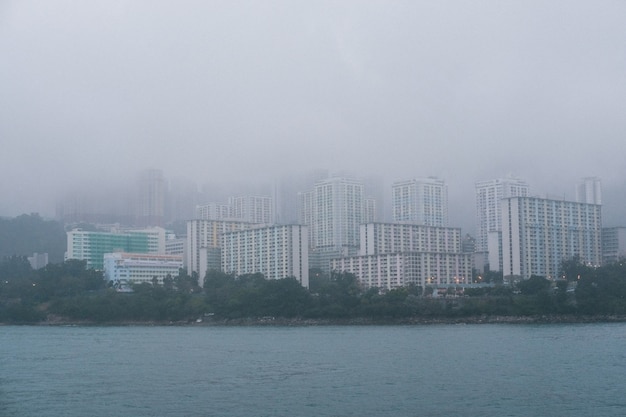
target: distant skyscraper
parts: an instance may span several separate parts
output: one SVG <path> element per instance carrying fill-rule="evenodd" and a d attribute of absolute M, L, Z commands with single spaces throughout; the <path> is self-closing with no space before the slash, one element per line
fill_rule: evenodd
<path fill-rule="evenodd" d="M 300 201 L 300 194 L 311 190 L 316 182 L 325 178 L 328 178 L 329 174 L 328 170 L 322 169 L 317 169 L 300 174 L 285 176 L 275 181 L 273 187 L 272 194 L 274 206 L 274 213 L 275 223 L 280 224 L 293 224 L 298 222 L 301 214 Z"/>
<path fill-rule="evenodd" d="M 199 194 L 197 184 L 193 181 L 180 178 L 169 180 L 169 187 L 166 194 L 166 222 L 189 220 L 194 218 L 194 210 L 199 201 Z"/>
<path fill-rule="evenodd" d="M 196 206 L 196 218 L 208 220 L 233 220 L 259 224 L 269 225 L 274 223 L 273 202 L 271 196 L 243 195 L 230 197 L 227 204 L 214 202 Z"/>
<path fill-rule="evenodd" d="M 491 270 L 501 270 L 502 265 L 501 246 L 501 233 L 502 229 L 501 210 L 501 200 L 504 198 L 520 196 L 528 196 L 529 188 L 525 181 L 514 178 L 505 178 L 476 182 L 476 226 L 477 230 L 476 241 L 476 252 L 489 252 L 488 258 Z"/>
<path fill-rule="evenodd" d="M 166 185 L 162 170 L 156 169 L 149 169 L 140 173 L 138 190 L 137 213 L 137 224 L 140 226 L 163 226 L 165 219 L 165 203 Z"/>
<path fill-rule="evenodd" d="M 587 177 L 582 179 L 580 183 L 576 187 L 576 201 L 578 202 L 592 204 L 602 204 L 602 197 L 601 182 L 600 178 L 594 177 Z"/>
<path fill-rule="evenodd" d="M 268 196 L 243 195 L 229 198 L 229 204 L 231 212 L 231 218 L 258 224 L 270 225 L 274 223 L 273 204 L 272 198 Z"/>
<path fill-rule="evenodd" d="M 430 226 L 446 227 L 448 224 L 448 199 L 447 186 L 445 181 L 433 177 L 429 177 L 395 182 L 392 187 L 392 200 L 393 220 L 397 222 L 408 222 Z"/>
<path fill-rule="evenodd" d="M 230 205 L 222 203 L 211 202 L 206 204 L 196 206 L 195 219 L 212 220 L 227 220 L 231 218 L 231 214 Z"/>

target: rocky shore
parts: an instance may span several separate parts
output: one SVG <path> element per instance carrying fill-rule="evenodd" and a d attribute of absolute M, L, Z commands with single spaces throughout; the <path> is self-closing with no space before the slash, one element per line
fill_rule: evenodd
<path fill-rule="evenodd" d="M 603 323 L 626 322 L 626 316 L 618 315 L 548 315 L 526 316 L 485 316 L 453 317 L 419 317 L 375 319 L 367 318 L 323 319 L 264 317 L 258 317 L 231 319 L 208 317 L 191 321 L 166 322 L 146 321 L 97 322 L 86 320 L 81 321 L 69 320 L 59 316 L 50 316 L 47 320 L 31 324 L 45 326 L 66 326 L 70 325 L 83 326 L 218 326 L 342 326 L 396 325 L 485 324 L 563 324 L 586 323 Z"/>

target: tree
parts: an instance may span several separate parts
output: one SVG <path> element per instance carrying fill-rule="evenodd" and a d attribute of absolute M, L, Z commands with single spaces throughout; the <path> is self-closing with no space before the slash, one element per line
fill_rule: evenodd
<path fill-rule="evenodd" d="M 533 275 L 529 279 L 520 281 L 517 285 L 520 292 L 524 295 L 536 295 L 542 292 L 547 291 L 550 287 L 550 281 L 544 277 Z"/>
<path fill-rule="evenodd" d="M 559 277 L 568 281 L 576 281 L 583 277 L 588 276 L 592 272 L 592 268 L 584 264 L 580 256 L 578 254 L 569 259 L 565 259 L 561 262 L 559 270 Z"/>

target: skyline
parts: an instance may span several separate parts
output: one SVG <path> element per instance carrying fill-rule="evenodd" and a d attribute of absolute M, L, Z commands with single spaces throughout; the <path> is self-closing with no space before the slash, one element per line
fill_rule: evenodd
<path fill-rule="evenodd" d="M 527 181 L 533 195 L 558 195 L 573 200 L 575 186 L 582 177 L 596 176 L 602 179 L 605 224 L 623 225 L 626 190 L 626 164 L 622 164 L 626 133 L 626 54 L 621 41 L 626 35 L 622 19 L 626 4 L 619 2 L 558 1 L 547 4 L 536 1 L 494 2 L 356 2 L 299 4 L 285 1 L 210 3 L 190 1 L 180 5 L 164 2 L 56 1 L 38 3 L 2 2 L 0 10 L 0 88 L 0 196 L 0 216 L 36 212 L 53 217 L 56 197 L 88 183 L 119 184 L 146 167 L 161 168 L 168 179 L 189 178 L 199 183 L 270 179 L 319 167 L 365 175 L 383 176 L 387 183 L 417 177 L 435 176 L 448 182 L 450 225 L 474 233 L 475 182 L 512 175 Z"/>
<path fill-rule="evenodd" d="M 243 198 L 269 198 L 266 216 L 271 214 L 276 220 L 264 224 L 298 224 L 296 211 L 302 210 L 299 193 L 314 193 L 315 185 L 324 183 L 328 180 L 344 178 L 354 180 L 365 186 L 364 198 L 376 200 L 376 222 L 394 222 L 393 205 L 393 187 L 409 182 L 434 183 L 442 184 L 445 190 L 448 184 L 445 179 L 433 177 L 412 178 L 398 181 L 391 184 L 381 184 L 373 177 L 361 177 L 348 173 L 334 173 L 323 170 L 316 170 L 305 173 L 299 177 L 285 177 L 270 183 L 260 183 L 220 184 L 214 183 L 198 184 L 191 181 L 185 182 L 180 179 L 171 180 L 158 169 L 165 188 L 162 202 L 163 206 L 154 210 L 165 210 L 160 221 L 151 225 L 165 225 L 170 222 L 204 218 L 199 214 L 198 209 L 215 205 L 211 210 L 224 209 L 235 210 L 234 204 Z M 58 202 L 73 204 L 77 201 L 88 204 L 84 207 L 98 207 L 97 214 L 105 216 L 118 216 L 123 224 L 138 226 L 150 225 L 142 220 L 145 202 L 131 198 L 134 195 L 142 194 L 139 183 L 131 184 L 125 188 L 119 187 L 115 189 L 116 203 L 107 207 L 96 189 L 92 194 L 71 193 L 68 200 Z M 456 217 L 446 223 L 446 227 L 459 228 L 475 237 L 480 235 L 477 226 L 478 218 L 479 190 L 492 181 L 500 181 L 526 184 L 529 197 L 560 201 L 589 202 L 584 194 L 579 196 L 576 192 L 557 194 L 536 193 L 532 184 L 528 184 L 523 178 L 511 177 L 502 177 L 476 183 L 471 200 L 467 202 L 472 208 L 464 210 L 471 215 L 462 219 L 464 224 Z M 621 212 L 621 207 L 611 206 L 606 211 L 605 198 L 601 179 L 596 177 L 584 177 L 568 188 L 578 189 L 587 180 L 599 181 L 596 198 L 602 201 L 602 211 L 611 213 L 614 217 L 603 215 L 603 227 L 612 227 L 623 226 L 622 217 L 614 215 Z M 308 187 L 294 188 L 294 184 L 301 183 L 304 177 L 311 179 L 317 175 L 317 179 L 310 183 Z M 446 204 L 441 208 L 450 212 L 459 211 L 457 207 Z M 74 213 L 71 208 L 65 215 L 73 218 Z M 57 219 L 64 217 L 63 212 L 57 212 Z M 141 179 L 144 172 L 139 172 L 134 176 Z M 418 221 L 414 221 L 415 224 L 428 224 Z M 319 178 L 321 172 L 327 173 Z M 232 219 L 242 217 L 233 215 Z M 299 207 L 291 207 L 294 203 Z M 484 197 L 481 192 L 481 202 Z M 448 197 L 443 200 L 452 200 Z M 187 207 L 185 203 L 192 204 Z"/>

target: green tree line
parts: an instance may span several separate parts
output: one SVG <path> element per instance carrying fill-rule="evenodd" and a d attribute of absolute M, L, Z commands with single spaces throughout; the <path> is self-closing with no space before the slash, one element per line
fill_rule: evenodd
<path fill-rule="evenodd" d="M 626 262 L 619 262 L 599 268 L 587 267 L 576 258 L 563 262 L 559 281 L 553 282 L 537 275 L 513 285 L 467 288 L 462 297 L 432 297 L 432 289 L 410 286 L 382 292 L 375 288 L 361 289 L 353 275 L 348 273 L 325 274 L 318 270 L 311 270 L 309 288 L 303 288 L 295 278 L 268 280 L 261 274 L 233 275 L 218 271 L 209 271 L 203 279 L 203 288 L 198 285 L 198 276 L 181 269 L 176 277 L 165 277 L 162 285 L 155 282 L 135 285 L 130 293 L 121 292 L 104 281 L 102 273 L 86 268 L 84 261 L 70 260 L 33 271 L 25 256 L 10 256 L 0 260 L 0 323 L 33 323 L 49 320 L 83 321 L 101 323 L 130 322 L 187 322 L 202 318 L 217 320 L 272 317 L 278 318 L 333 319 L 367 318 L 373 320 L 390 321 L 409 318 L 466 317 L 488 315 L 522 316 L 551 314 L 626 315 Z"/>

